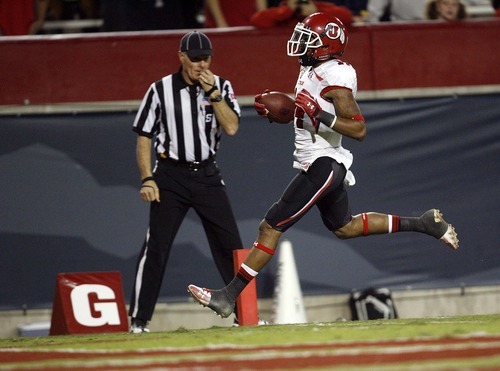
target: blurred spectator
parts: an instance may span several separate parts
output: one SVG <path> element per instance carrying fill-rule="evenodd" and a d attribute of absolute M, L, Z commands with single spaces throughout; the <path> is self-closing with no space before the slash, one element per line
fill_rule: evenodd
<path fill-rule="evenodd" d="M 500 0 L 492 0 L 492 5 L 495 11 L 495 13 L 496 17 L 500 17 Z"/>
<path fill-rule="evenodd" d="M 103 31 L 107 32 L 116 31 L 131 31 L 154 30 L 197 28 L 202 27 L 196 18 L 203 6 L 203 0 L 100 0 L 101 4 L 101 12 L 103 20 Z"/>
<path fill-rule="evenodd" d="M 99 18 L 98 9 L 98 0 L 49 0 L 48 19 L 57 20 L 93 19 Z"/>
<path fill-rule="evenodd" d="M 0 0 L 0 35 L 8 36 L 36 34 L 41 30 L 45 21 L 46 17 L 49 0 Z"/>
<path fill-rule="evenodd" d="M 370 22 L 391 21 L 408 21 L 423 20 L 424 18 L 427 0 L 368 0 L 367 6 L 368 14 L 367 20 Z"/>
<path fill-rule="evenodd" d="M 99 0 L 48 0 L 49 5 L 47 11 L 47 21 L 64 21 L 59 29 L 53 26 L 45 30 L 45 33 L 66 33 L 69 29 L 73 32 L 95 32 L 100 31 L 100 27 L 98 25 L 92 26 L 89 24 L 84 27 L 79 28 L 70 26 L 71 21 L 86 20 L 94 20 L 100 18 L 99 9 Z M 62 25 L 67 23 L 67 26 Z"/>
<path fill-rule="evenodd" d="M 205 0 L 205 27 L 215 28 L 226 27 L 247 26 L 251 25 L 250 19 L 255 12 L 263 10 L 267 8 L 267 0 Z"/>
<path fill-rule="evenodd" d="M 451 21 L 458 20 L 466 18 L 466 13 L 464 4 L 458 0 L 433 0 L 428 3 L 426 10 L 426 18 L 432 20 L 442 20 Z"/>
<path fill-rule="evenodd" d="M 367 4 L 368 0 L 328 0 L 328 2 L 331 2 L 338 6 L 343 6 L 348 8 L 352 12 L 353 18 L 355 22 L 364 22 L 367 17 L 368 13 L 367 8 Z"/>
<path fill-rule="evenodd" d="M 347 8 L 343 6 L 337 6 L 331 2 L 308 0 L 282 0 L 278 7 L 272 7 L 255 13 L 251 18 L 251 22 L 255 27 L 264 28 L 279 26 L 283 26 L 292 28 L 306 17 L 316 12 L 324 12 L 341 20 L 345 27 L 349 28 L 353 20 L 352 12 Z"/>

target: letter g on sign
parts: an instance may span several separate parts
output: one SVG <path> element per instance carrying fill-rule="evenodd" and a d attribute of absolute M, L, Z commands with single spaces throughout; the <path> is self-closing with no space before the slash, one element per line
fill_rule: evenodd
<path fill-rule="evenodd" d="M 113 290 L 109 287 L 97 284 L 83 284 L 78 286 L 77 286 L 72 290 L 70 295 L 71 299 L 74 317 L 79 324 L 90 327 L 97 327 L 105 325 L 116 325 L 120 324 L 120 319 L 118 307 L 116 300 L 116 296 Z M 89 298 L 91 294 L 96 295 L 99 300 L 104 302 L 95 302 Z M 98 317 L 93 315 L 93 313 L 100 314 Z"/>

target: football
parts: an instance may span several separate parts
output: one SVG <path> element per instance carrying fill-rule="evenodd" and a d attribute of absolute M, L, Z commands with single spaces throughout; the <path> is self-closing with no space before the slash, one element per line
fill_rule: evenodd
<path fill-rule="evenodd" d="M 263 93 L 258 101 L 260 103 L 264 104 L 267 110 L 269 111 L 267 115 L 269 119 L 273 122 L 285 124 L 292 122 L 294 118 L 295 102 L 290 96 L 284 93 L 276 91 L 270 91 L 272 92 Z"/>

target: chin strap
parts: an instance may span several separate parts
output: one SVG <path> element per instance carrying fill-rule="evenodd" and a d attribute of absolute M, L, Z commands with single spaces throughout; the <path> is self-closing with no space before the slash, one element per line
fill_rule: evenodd
<path fill-rule="evenodd" d="M 306 55 L 308 54 L 299 57 L 299 63 L 303 66 L 313 66 L 317 63 L 319 62 L 323 62 L 328 60 L 332 60 L 343 55 L 343 52 L 338 52 L 336 53 L 332 53 L 328 55 L 325 59 L 316 58 L 312 55 Z"/>

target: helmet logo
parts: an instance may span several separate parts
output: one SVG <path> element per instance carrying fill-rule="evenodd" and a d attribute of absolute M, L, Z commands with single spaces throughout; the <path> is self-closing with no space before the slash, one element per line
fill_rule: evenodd
<path fill-rule="evenodd" d="M 325 35 L 332 40 L 339 39 L 342 45 L 345 43 L 345 34 L 342 28 L 336 24 L 332 22 L 328 23 L 325 27 Z"/>

